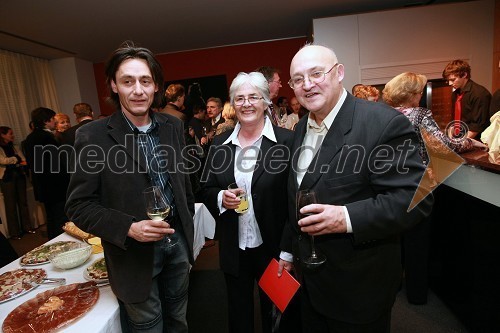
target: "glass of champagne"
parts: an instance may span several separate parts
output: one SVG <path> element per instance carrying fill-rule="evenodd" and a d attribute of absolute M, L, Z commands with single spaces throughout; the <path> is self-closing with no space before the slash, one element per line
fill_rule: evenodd
<path fill-rule="evenodd" d="M 308 213 L 304 214 L 300 213 L 300 209 L 308 205 L 312 204 L 317 203 L 317 200 L 315 192 L 311 190 L 302 190 L 297 193 L 297 216 L 299 220 L 308 216 L 313 215 L 313 213 Z M 311 246 L 311 255 L 301 261 L 308 267 L 313 268 L 318 267 L 326 261 L 326 257 L 323 255 L 316 252 L 314 240 L 314 236 L 310 236 Z"/>
<path fill-rule="evenodd" d="M 228 190 L 232 192 L 240 199 L 240 203 L 238 207 L 235 210 L 236 213 L 242 214 L 247 212 L 249 207 L 246 185 L 244 184 L 240 186 L 236 183 L 233 183 L 228 186 Z"/>
<path fill-rule="evenodd" d="M 144 198 L 146 205 L 146 212 L 150 219 L 154 221 L 163 221 L 169 217 L 171 210 L 171 206 L 167 203 L 162 194 L 158 186 L 153 186 L 148 188 L 143 191 Z M 176 241 L 171 239 L 167 234 L 161 247 L 167 247 L 175 245 Z"/>

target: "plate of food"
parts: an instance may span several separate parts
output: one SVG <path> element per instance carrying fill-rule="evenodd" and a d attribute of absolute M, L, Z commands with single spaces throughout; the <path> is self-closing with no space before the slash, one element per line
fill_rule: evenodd
<path fill-rule="evenodd" d="M 43 333 L 53 332 L 67 325 L 87 313 L 95 304 L 99 297 L 99 290 L 95 282 L 86 282 L 84 283 L 76 283 L 51 289 L 38 294 L 33 298 L 20 305 L 10 312 L 5 319 L 2 326 L 3 332 L 45 332 Z"/>
<path fill-rule="evenodd" d="M 84 278 L 90 281 L 94 281 L 98 283 L 108 282 L 108 274 L 106 265 L 105 260 L 105 258 L 100 258 L 95 261 L 84 270 Z"/>
<path fill-rule="evenodd" d="M 78 247 L 81 243 L 73 241 L 59 241 L 54 243 L 46 244 L 42 245 L 30 251 L 20 258 L 20 265 L 25 266 L 39 265 L 48 263 L 50 256 L 54 253 L 60 252 L 71 248 Z"/>
<path fill-rule="evenodd" d="M 36 288 L 47 276 L 45 269 L 17 269 L 1 274 L 0 277 L 0 303 L 6 302 L 10 300 L 21 296 Z"/>

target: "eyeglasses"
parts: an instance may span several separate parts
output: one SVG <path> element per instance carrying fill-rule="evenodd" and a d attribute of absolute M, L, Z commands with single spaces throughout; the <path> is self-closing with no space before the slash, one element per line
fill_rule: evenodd
<path fill-rule="evenodd" d="M 247 102 L 252 105 L 253 105 L 260 101 L 259 100 L 263 99 L 263 97 L 253 96 L 249 96 L 248 98 L 242 97 L 236 97 L 234 100 L 234 104 L 237 106 L 241 106 L 245 104 L 245 101 L 249 101 Z"/>
<path fill-rule="evenodd" d="M 333 69 L 339 65 L 339 63 L 335 63 L 332 68 L 325 72 L 326 71 L 315 71 L 305 76 L 299 76 L 291 78 L 288 82 L 289 86 L 293 89 L 297 89 L 302 87 L 305 81 L 306 76 L 307 77 L 310 83 L 318 84 L 324 81 L 326 77 L 326 75 L 332 71 Z"/>
<path fill-rule="evenodd" d="M 276 80 L 278 81 L 274 80 L 270 80 L 272 81 L 268 81 L 268 83 L 274 83 L 272 82 L 279 84 L 277 85 L 282 85 L 282 84 L 281 80 Z"/>

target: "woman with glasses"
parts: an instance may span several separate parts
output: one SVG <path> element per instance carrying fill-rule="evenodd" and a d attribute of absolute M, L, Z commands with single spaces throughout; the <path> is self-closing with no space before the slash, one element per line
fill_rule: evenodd
<path fill-rule="evenodd" d="M 215 137 L 206 164 L 204 188 L 204 202 L 217 220 L 217 229 L 219 244 L 220 267 L 224 273 L 228 298 L 229 332 L 254 332 L 254 312 L 253 299 L 255 282 L 259 280 L 272 258 L 278 259 L 280 254 L 279 245 L 287 216 L 286 187 L 292 132 L 274 125 L 266 115 L 265 110 L 271 102 L 268 82 L 260 72 L 238 73 L 230 87 L 230 102 L 235 109 L 238 122 L 233 131 L 229 131 Z M 262 324 L 262 332 L 271 332 L 272 328 L 271 310 L 272 305 L 268 297 L 259 289 Z M 237 212 L 242 200 L 241 192 L 227 189 L 233 182 L 239 189 L 246 187 L 246 197 L 248 201 L 248 209 L 240 213 Z M 285 311 L 280 331 L 295 332 L 298 325 L 285 329 L 289 314 Z"/>

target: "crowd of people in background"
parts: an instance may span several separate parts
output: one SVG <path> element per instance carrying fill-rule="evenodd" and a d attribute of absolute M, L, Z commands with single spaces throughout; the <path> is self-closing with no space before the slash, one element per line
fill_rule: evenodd
<path fill-rule="evenodd" d="M 332 49 L 310 44 L 298 51 L 291 63 L 289 84 L 295 95 L 291 98 L 279 95 L 282 84 L 279 70 L 271 66 L 262 66 L 249 73 L 239 73 L 231 83 L 227 102 L 216 96 L 202 97 L 198 83 L 187 87 L 177 82 L 163 89 L 163 69 L 149 50 L 127 44 L 115 51 L 106 64 L 107 83 L 116 112 L 105 119 L 96 120 L 89 103 L 76 103 L 73 110 L 77 124 L 72 126 L 69 116 L 41 106 L 31 112 L 33 128 L 20 147 L 14 143 L 14 133 L 10 127 L 0 126 L 0 187 L 4 197 L 10 238 L 16 240 L 36 229 L 28 208 L 26 192 L 28 180 L 32 183 L 35 197 L 45 208 L 48 239 L 59 235 L 65 222 L 72 220 L 83 230 L 101 237 L 113 291 L 118 298 L 123 330 L 133 332 L 146 327 L 152 332 L 187 332 L 186 316 L 189 269 L 193 263 L 193 226 L 194 202 L 204 202 L 216 220 L 220 262 L 226 283 L 230 332 L 254 332 L 253 287 L 273 258 L 279 260 L 278 276 L 289 270 L 302 284 L 298 307 L 291 306 L 283 315 L 281 326 L 286 332 L 389 332 L 391 311 L 402 277 L 400 235 L 403 241 L 404 265 L 408 302 L 423 305 L 427 302 L 427 261 L 430 215 L 433 199 L 430 195 L 410 211 L 406 211 L 429 161 L 429 153 L 424 142 L 425 133 L 457 152 L 488 148 L 494 141 L 481 136 L 500 109 L 497 91 L 492 98 L 488 90 L 471 80 L 471 67 L 463 60 L 452 61 L 443 71 L 443 77 L 454 89 L 452 96 L 454 124 L 445 130 L 438 126 L 430 109 L 418 106 L 428 78 L 418 73 L 405 72 L 391 79 L 380 92 L 375 86 L 357 84 L 348 93 L 342 83 L 346 70 Z M 117 175 L 109 164 L 97 172 L 87 172 L 85 146 L 98 146 L 105 152 L 112 152 L 115 145 L 123 145 L 127 154 L 116 162 L 128 166 L 139 164 L 145 170 Z M 372 153 L 382 146 L 398 147 L 409 141 L 416 149 L 407 151 L 404 160 L 395 155 L 383 173 L 374 173 L 372 155 L 358 163 L 346 149 L 360 145 Z M 167 221 L 150 220 L 138 195 L 148 186 L 156 186 L 173 209 Z M 157 150 L 167 145 L 178 160 L 185 145 L 198 168 L 190 173 L 173 172 L 169 155 Z M 271 332 L 275 319 L 269 298 L 261 291 L 259 296 L 263 332 Z M 296 195 L 299 190 L 316 191 L 317 203 L 297 208 Z M 302 263 L 314 246 L 326 260 L 318 270 Z M 236 213 L 242 198 L 230 188 L 232 182 L 245 189 L 249 211 Z M 127 150 L 126 139 L 129 134 L 145 160 L 145 164 Z M 43 154 L 37 147 L 50 151 L 62 147 L 68 154 Z M 267 169 L 284 160 L 285 167 L 275 170 Z M 175 241 L 175 247 L 167 247 L 165 235 Z"/>

